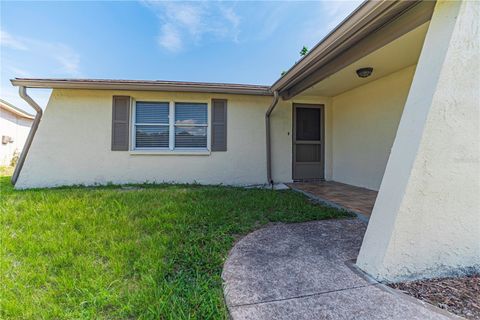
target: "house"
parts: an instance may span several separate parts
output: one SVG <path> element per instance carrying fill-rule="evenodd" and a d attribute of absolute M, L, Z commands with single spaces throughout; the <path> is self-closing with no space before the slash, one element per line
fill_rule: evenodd
<path fill-rule="evenodd" d="M 34 117 L 34 116 L 24 111 L 1 99 L 0 100 L 0 134 L 1 138 L 0 151 L 0 166 L 9 166 L 15 163 L 23 148 L 26 139 L 29 133 Z"/>
<path fill-rule="evenodd" d="M 366 1 L 328 35 L 301 60 L 271 86 L 161 81 L 53 79 L 13 79 L 12 84 L 20 88 L 20 93 L 38 112 L 38 131 L 32 130 L 33 143 L 26 146 L 12 180 L 18 189 L 80 184 L 167 182 L 240 185 L 319 180 L 335 181 L 379 191 L 356 265 L 377 279 L 386 281 L 447 275 L 480 270 L 480 169 L 479 155 L 480 87 L 479 3 L 470 1 Z M 26 92 L 27 88 L 49 88 L 53 91 L 44 115 L 40 122 L 41 110 Z"/>

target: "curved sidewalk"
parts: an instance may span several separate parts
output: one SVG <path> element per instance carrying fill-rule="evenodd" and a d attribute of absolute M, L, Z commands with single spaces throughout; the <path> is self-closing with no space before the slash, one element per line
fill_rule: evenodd
<path fill-rule="evenodd" d="M 356 259 L 366 227 L 365 224 L 356 219 L 317 221 L 305 223 L 276 225 L 258 230 L 248 235 L 236 244 L 225 264 L 222 275 L 224 282 L 224 294 L 231 315 L 234 320 L 245 319 L 376 319 L 458 319 L 412 298 L 396 293 L 392 290 L 386 290 L 384 286 L 367 279 L 351 266 L 351 261 Z"/>

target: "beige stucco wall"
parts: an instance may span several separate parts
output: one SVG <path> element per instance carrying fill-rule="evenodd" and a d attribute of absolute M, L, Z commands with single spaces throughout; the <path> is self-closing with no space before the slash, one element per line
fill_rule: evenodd
<path fill-rule="evenodd" d="M 480 3 L 472 1 L 457 2 L 453 1 L 438 1 L 432 19 L 386 170 L 385 174 L 357 262 L 358 266 L 378 279 L 388 281 L 449 275 L 466 272 L 480 271 L 480 60 Z"/>
<path fill-rule="evenodd" d="M 217 95 L 185 93 L 137 92 L 91 90 L 54 90 L 16 186 L 17 188 L 30 187 L 49 187 L 58 185 L 87 184 L 161 182 L 177 182 L 211 184 L 227 183 L 236 184 L 253 184 L 266 182 L 264 113 L 270 102 L 271 97 L 257 97 L 234 95 Z M 214 97 L 228 99 L 228 152 L 214 152 L 209 155 L 141 155 L 118 151 L 111 151 L 112 95 L 129 95 L 138 101 L 181 101 L 208 102 Z M 276 115 L 281 118 L 281 114 Z"/>
<path fill-rule="evenodd" d="M 5 144 L 0 142 L 0 165 L 5 166 L 10 166 L 12 158 L 16 152 L 19 153 L 21 152 L 25 142 L 30 130 L 31 125 L 33 121 L 29 119 L 20 117 L 4 109 L 0 108 L 0 139 L 4 136 L 8 136 L 12 138 L 13 142 Z"/>
<path fill-rule="evenodd" d="M 331 137 L 332 151 L 332 180 L 375 190 L 379 189 L 390 152 L 415 70 L 415 66 L 411 66 L 362 86 L 353 89 L 332 98 L 332 132 Z"/>
<path fill-rule="evenodd" d="M 22 171 L 16 184 L 16 188 L 49 187 L 62 185 L 83 184 L 87 185 L 113 183 L 169 182 L 212 184 L 245 185 L 266 183 L 265 113 L 273 97 L 266 97 L 235 95 L 220 95 L 196 93 L 136 92 L 93 90 L 54 90 L 48 104 Z M 210 102 L 212 98 L 228 98 L 227 152 L 213 152 L 208 155 L 158 155 L 154 154 L 140 155 L 131 152 L 111 151 L 111 137 L 112 95 L 130 95 L 136 100 Z M 272 169 L 275 182 L 291 182 L 292 147 L 291 134 L 292 101 L 280 101 L 272 115 Z M 325 103 L 326 99 L 303 99 L 298 102 Z"/>

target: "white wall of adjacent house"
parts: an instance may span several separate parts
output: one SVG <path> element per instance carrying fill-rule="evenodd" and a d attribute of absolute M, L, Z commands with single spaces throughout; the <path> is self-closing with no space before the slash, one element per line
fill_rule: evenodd
<path fill-rule="evenodd" d="M 388 281 L 451 275 L 467 272 L 480 271 L 480 74 L 480 3 L 473 1 L 438 1 L 436 5 L 420 58 L 379 193 L 357 261 L 359 267 L 378 279 Z"/>
<path fill-rule="evenodd" d="M 331 151 L 332 174 L 331 179 L 335 181 L 375 190 L 379 189 L 407 97 L 416 67 L 412 65 L 364 85 L 342 93 L 332 98 Z"/>
<path fill-rule="evenodd" d="M 12 159 L 15 155 L 19 155 L 23 147 L 30 130 L 33 120 L 21 117 L 7 110 L 0 108 L 0 163 L 1 166 L 11 166 Z"/>
<path fill-rule="evenodd" d="M 86 90 L 53 90 L 37 132 L 16 185 L 16 188 L 47 187 L 81 184 L 87 185 L 112 183 L 119 184 L 125 183 L 166 182 L 237 185 L 267 184 L 266 168 L 265 113 L 272 100 L 271 96 L 258 96 L 172 92 Z M 210 109 L 211 98 L 227 99 L 227 152 L 209 152 L 201 154 L 189 153 L 163 152 L 111 151 L 112 117 L 112 99 L 113 95 L 129 95 L 137 101 L 172 101 L 207 102 Z M 292 101 L 280 101 L 272 115 L 272 169 L 275 182 L 292 182 Z M 328 99 L 302 99 L 297 102 L 328 103 Z"/>

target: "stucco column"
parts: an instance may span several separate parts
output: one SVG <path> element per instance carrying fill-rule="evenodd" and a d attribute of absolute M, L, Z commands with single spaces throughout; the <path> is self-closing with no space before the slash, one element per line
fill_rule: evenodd
<path fill-rule="evenodd" d="M 480 98 L 480 45 L 479 22 L 480 3 L 475 1 L 438 1 L 428 31 L 376 202 L 357 262 L 359 267 L 379 280 L 390 281 L 437 276 L 480 270 Z"/>

